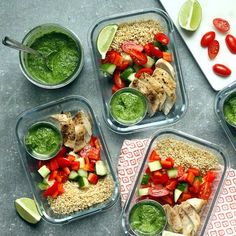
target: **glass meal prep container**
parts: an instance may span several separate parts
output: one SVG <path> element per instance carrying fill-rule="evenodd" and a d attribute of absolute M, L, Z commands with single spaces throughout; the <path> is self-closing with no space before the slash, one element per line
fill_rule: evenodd
<path fill-rule="evenodd" d="M 226 121 L 223 110 L 224 104 L 228 97 L 234 94 L 236 98 L 236 84 L 234 83 L 233 83 L 226 87 L 217 94 L 215 101 L 215 111 L 217 118 L 219 122 L 223 128 L 230 141 L 236 151 L 236 128 L 231 125 Z"/>
<path fill-rule="evenodd" d="M 102 98 L 103 113 L 103 117 L 107 126 L 113 131 L 117 133 L 124 134 L 130 133 L 143 130 L 150 128 L 156 127 L 160 127 L 168 125 L 175 123 L 180 120 L 186 111 L 188 102 L 184 84 L 183 79 L 182 73 L 179 61 L 177 49 L 175 45 L 175 31 L 172 22 L 168 16 L 165 12 L 159 9 L 145 9 L 145 10 L 129 12 L 124 13 L 104 18 L 95 23 L 91 29 L 89 35 L 89 43 L 91 48 L 95 72 L 97 77 L 96 82 Z M 159 21 L 164 28 L 165 29 L 164 33 L 170 38 L 169 49 L 172 54 L 173 58 L 173 65 L 176 75 L 176 103 L 167 116 L 165 116 L 162 112 L 158 112 L 152 117 L 148 117 L 148 114 L 140 123 L 130 126 L 125 126 L 115 121 L 112 117 L 109 111 L 109 101 L 112 95 L 111 90 L 112 85 L 107 81 L 111 78 L 106 78 L 103 74 L 100 69 L 100 64 L 101 56 L 98 51 L 96 43 L 100 31 L 106 26 L 112 24 L 119 24 L 128 22 L 132 22 L 140 20 L 147 20 L 151 19 Z"/>
<path fill-rule="evenodd" d="M 219 170 L 217 170 L 217 177 L 213 183 L 212 192 L 207 204 L 201 213 L 201 224 L 199 230 L 197 231 L 197 235 L 205 235 L 208 223 L 219 194 L 222 185 L 226 177 L 229 166 L 228 159 L 224 154 L 220 148 L 216 145 L 193 136 L 183 133 L 183 132 L 171 129 L 162 129 L 154 134 L 147 145 L 144 155 L 143 161 L 141 162 L 132 186 L 131 186 L 129 195 L 122 212 L 122 226 L 124 231 L 126 235 L 136 235 L 130 226 L 129 221 L 129 215 L 132 208 L 136 203 L 143 200 L 143 198 L 138 198 L 138 190 L 141 183 L 142 177 L 145 172 L 150 154 L 151 154 L 153 149 L 160 139 L 170 138 L 184 142 L 198 148 L 211 152 L 217 159 L 219 163 Z"/>
<path fill-rule="evenodd" d="M 44 104 L 28 110 L 19 115 L 17 119 L 15 133 L 21 160 L 31 188 L 38 209 L 44 220 L 50 223 L 57 224 L 66 223 L 76 219 L 79 219 L 106 210 L 115 204 L 119 195 L 117 178 L 115 173 L 113 170 L 109 153 L 98 122 L 97 118 L 87 100 L 80 96 L 69 96 L 58 100 Z M 70 112 L 74 115 L 81 110 L 85 111 L 90 117 L 92 124 L 92 133 L 99 139 L 101 146 L 101 158 L 106 164 L 110 176 L 114 185 L 114 189 L 110 198 L 103 202 L 95 205 L 87 209 L 69 214 L 61 215 L 53 213 L 46 199 L 43 195 L 41 190 L 37 186 L 38 183 L 42 181 L 42 177 L 37 172 L 37 160 L 30 156 L 26 151 L 24 144 L 24 136 L 31 125 L 37 122 L 50 120 L 51 115 L 63 112 Z"/>

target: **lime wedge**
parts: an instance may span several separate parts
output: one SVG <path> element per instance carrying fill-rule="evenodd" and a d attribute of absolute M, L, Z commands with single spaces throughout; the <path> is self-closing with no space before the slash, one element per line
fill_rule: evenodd
<path fill-rule="evenodd" d="M 27 198 L 20 198 L 15 200 L 15 206 L 16 210 L 21 217 L 26 221 L 32 224 L 34 224 L 38 223 L 41 219 L 41 217 L 38 211 L 35 203 L 33 199 Z"/>
<path fill-rule="evenodd" d="M 202 9 L 200 3 L 196 0 L 186 0 L 188 1 L 184 2 L 180 9 L 178 18 L 179 24 L 183 29 L 190 31 L 195 31 L 199 26 L 201 22 L 202 16 Z"/>
<path fill-rule="evenodd" d="M 118 28 L 118 25 L 114 24 L 110 25 L 108 25 L 103 28 L 99 33 L 97 40 L 97 48 L 102 57 L 102 59 L 104 59 L 106 55 L 107 51 L 108 51 L 113 39 Z"/>

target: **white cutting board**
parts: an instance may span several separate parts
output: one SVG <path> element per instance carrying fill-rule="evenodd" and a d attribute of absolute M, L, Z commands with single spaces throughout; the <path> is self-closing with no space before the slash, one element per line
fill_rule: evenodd
<path fill-rule="evenodd" d="M 200 25 L 198 29 L 193 33 L 189 33 L 182 29 L 180 27 L 178 23 L 178 13 L 181 7 L 185 0 L 159 0 L 167 12 L 174 23 L 193 56 L 208 80 L 214 90 L 218 91 L 236 80 L 236 54 L 232 54 L 228 49 L 225 43 L 225 38 L 226 34 L 222 34 L 215 29 L 212 22 L 214 18 L 223 18 L 227 20 L 230 24 L 231 28 L 229 32 L 228 32 L 236 37 L 236 0 L 198 0 L 202 7 L 202 20 Z M 216 32 L 216 38 L 220 44 L 220 50 L 218 56 L 213 60 L 209 60 L 208 55 L 207 48 L 202 48 L 200 45 L 200 41 L 203 35 L 207 32 L 212 30 Z M 213 65 L 217 63 L 223 64 L 229 67 L 232 72 L 230 76 L 226 78 L 220 77 L 215 74 L 212 69 Z"/>

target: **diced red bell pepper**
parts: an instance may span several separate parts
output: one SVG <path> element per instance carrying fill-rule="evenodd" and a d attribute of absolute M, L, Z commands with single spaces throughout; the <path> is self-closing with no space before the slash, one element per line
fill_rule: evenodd
<path fill-rule="evenodd" d="M 55 179 L 58 174 L 58 172 L 59 171 L 55 170 L 51 172 L 48 179 L 50 181 L 54 179 Z"/>
<path fill-rule="evenodd" d="M 46 190 L 45 190 L 43 194 L 45 197 L 52 196 L 58 189 L 58 183 L 56 180 L 53 185 Z"/>
<path fill-rule="evenodd" d="M 161 184 L 165 185 L 168 181 L 169 179 L 167 174 L 165 173 L 161 173 L 160 171 L 156 171 L 152 173 L 151 178 L 151 179 L 155 185 L 157 184 Z"/>
<path fill-rule="evenodd" d="M 78 161 L 74 161 L 76 162 L 72 162 L 70 169 L 71 167 L 71 170 L 78 171 L 80 168 L 80 162 Z"/>
<path fill-rule="evenodd" d="M 206 200 L 208 200 L 212 192 L 211 184 L 212 185 L 210 182 L 204 182 L 200 187 L 199 198 Z"/>
<path fill-rule="evenodd" d="M 174 159 L 172 157 L 168 157 L 167 156 L 166 161 L 170 161 L 171 162 L 173 167 L 174 167 Z"/>
<path fill-rule="evenodd" d="M 182 176 L 178 177 L 178 181 L 183 182 L 181 181 L 186 182 L 187 182 L 187 179 L 188 173 L 184 173 Z"/>
<path fill-rule="evenodd" d="M 199 176 L 200 174 L 200 170 L 199 169 L 194 167 L 190 167 L 187 171 L 188 172 L 192 172 L 195 176 Z"/>
<path fill-rule="evenodd" d="M 58 153 L 55 158 L 60 157 L 64 157 L 67 151 L 66 147 L 64 146 L 62 146 L 60 151 Z"/>
<path fill-rule="evenodd" d="M 64 194 L 64 190 L 63 185 L 64 184 L 60 183 L 58 185 L 58 195 L 62 194 L 63 192 Z"/>
<path fill-rule="evenodd" d="M 176 187 L 178 183 L 178 181 L 174 179 L 169 179 L 166 185 L 166 189 L 171 190 L 169 191 L 173 191 Z"/>
<path fill-rule="evenodd" d="M 149 161 L 161 160 L 161 159 L 157 152 L 155 151 L 157 150 L 153 150 L 149 158 Z"/>
<path fill-rule="evenodd" d="M 85 162 L 84 170 L 86 170 L 90 172 L 93 172 L 94 171 L 94 167 L 95 163 L 94 162 L 90 162 L 88 157 L 84 157 L 85 161 Z"/>
<path fill-rule="evenodd" d="M 165 160 L 161 160 L 161 164 L 163 169 L 168 169 L 173 168 L 172 162 L 170 161 Z"/>
<path fill-rule="evenodd" d="M 182 167 L 181 165 L 177 167 L 178 171 L 178 178 L 182 177 L 184 174 L 184 170 L 183 165 Z M 186 175 L 187 177 L 187 174 Z M 183 181 L 184 181 L 184 180 L 183 179 Z"/>
<path fill-rule="evenodd" d="M 165 204 L 173 205 L 174 203 L 173 196 L 167 195 L 162 197 L 161 196 L 161 201 Z"/>
<path fill-rule="evenodd" d="M 65 158 L 69 159 L 70 162 L 73 162 L 75 160 L 75 156 L 73 155 L 69 155 Z"/>
<path fill-rule="evenodd" d="M 88 181 L 92 184 L 97 184 L 98 180 L 98 176 L 97 175 L 93 173 L 89 173 L 88 177 Z"/>
<path fill-rule="evenodd" d="M 212 183 L 215 179 L 216 177 L 216 173 L 212 171 L 208 171 L 204 177 L 204 181 Z"/>
<path fill-rule="evenodd" d="M 58 183 L 61 183 L 62 181 L 62 176 L 61 175 L 57 175 L 55 178 Z"/>
<path fill-rule="evenodd" d="M 192 198 L 192 197 L 191 193 L 187 193 L 183 192 L 177 202 L 180 203 L 181 203 L 191 198 Z"/>
<path fill-rule="evenodd" d="M 70 173 L 70 169 L 68 167 L 64 167 L 63 169 L 63 173 L 66 175 L 69 175 Z"/>
<path fill-rule="evenodd" d="M 54 158 L 50 160 L 49 165 L 49 169 L 52 171 L 57 170 L 59 167 L 57 160 L 57 158 Z"/>
<path fill-rule="evenodd" d="M 88 154 L 88 158 L 94 160 L 100 160 L 100 149 L 97 149 L 92 147 L 89 151 Z"/>
<path fill-rule="evenodd" d="M 194 176 L 193 172 L 188 172 L 186 180 L 189 184 L 192 184 L 195 178 L 195 174 Z"/>
<path fill-rule="evenodd" d="M 57 158 L 57 162 L 60 168 L 67 167 L 69 167 L 71 165 L 71 161 L 69 159 L 65 158 Z"/>
<path fill-rule="evenodd" d="M 163 52 L 163 59 L 169 62 L 172 62 L 173 61 L 172 54 L 169 52 Z"/>
<path fill-rule="evenodd" d="M 200 187 L 201 183 L 199 179 L 197 178 L 195 178 L 193 183 L 192 186 L 189 187 L 189 191 L 192 193 L 198 193 L 200 191 Z"/>

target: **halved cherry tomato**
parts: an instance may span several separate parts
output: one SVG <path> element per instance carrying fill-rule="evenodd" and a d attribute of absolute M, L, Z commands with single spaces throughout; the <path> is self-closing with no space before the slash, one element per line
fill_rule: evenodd
<path fill-rule="evenodd" d="M 122 50 L 127 53 L 131 50 L 135 49 L 136 50 L 142 52 L 144 48 L 142 45 L 139 45 L 131 41 L 125 41 L 127 42 L 123 42 L 121 46 Z"/>
<path fill-rule="evenodd" d="M 158 41 L 163 45 L 167 45 L 169 42 L 169 38 L 166 34 L 162 33 L 157 33 L 154 35 L 156 40 Z"/>
<path fill-rule="evenodd" d="M 215 33 L 214 31 L 210 31 L 206 33 L 202 36 L 201 42 L 200 42 L 202 47 L 208 47 L 211 42 L 215 39 Z"/>
<path fill-rule="evenodd" d="M 236 54 L 236 39 L 233 35 L 229 34 L 228 34 L 225 39 L 226 44 L 231 53 Z"/>
<path fill-rule="evenodd" d="M 143 73 L 148 73 L 146 74 L 152 75 L 153 74 L 153 70 L 150 68 L 144 68 L 140 69 L 137 73 L 136 71 L 135 76 L 137 78 L 140 78 Z"/>
<path fill-rule="evenodd" d="M 157 197 L 161 197 L 165 196 L 169 194 L 169 191 L 165 189 L 161 189 L 153 187 L 149 187 L 148 193 L 150 196 Z"/>
<path fill-rule="evenodd" d="M 162 58 L 163 57 L 163 53 L 157 46 L 156 48 L 153 44 L 153 46 L 151 46 L 150 50 L 151 48 L 151 54 L 156 57 L 158 58 Z"/>
<path fill-rule="evenodd" d="M 134 50 L 130 50 L 127 54 L 129 54 L 135 63 L 139 65 L 143 65 L 147 63 L 147 56 L 143 53 L 137 50 L 133 49 Z"/>
<path fill-rule="evenodd" d="M 213 21 L 213 23 L 216 28 L 217 29 L 221 32 L 224 33 L 228 31 L 229 31 L 230 27 L 230 25 L 228 21 L 224 19 L 220 18 L 215 18 Z"/>
<path fill-rule="evenodd" d="M 222 64 L 215 64 L 213 67 L 213 71 L 218 75 L 222 77 L 227 77 L 231 74 L 231 70 L 229 68 Z"/>
<path fill-rule="evenodd" d="M 120 89 L 125 87 L 125 82 L 121 79 L 120 74 L 120 72 L 119 71 L 115 71 L 114 74 L 113 78 L 114 82 L 115 85 Z"/>
<path fill-rule="evenodd" d="M 199 198 L 206 200 L 208 200 L 210 196 L 212 191 L 211 187 L 211 183 L 207 182 L 204 182 L 200 187 Z"/>
<path fill-rule="evenodd" d="M 219 42 L 216 40 L 214 40 L 209 44 L 208 49 L 208 55 L 211 60 L 215 58 L 217 55 L 219 51 L 220 47 Z"/>
<path fill-rule="evenodd" d="M 155 46 L 151 43 L 146 43 L 148 44 L 144 45 L 144 50 L 147 55 L 152 56 L 151 52 L 151 48 Z"/>

